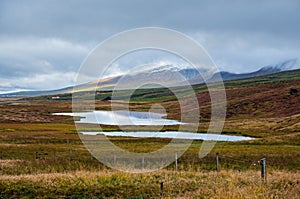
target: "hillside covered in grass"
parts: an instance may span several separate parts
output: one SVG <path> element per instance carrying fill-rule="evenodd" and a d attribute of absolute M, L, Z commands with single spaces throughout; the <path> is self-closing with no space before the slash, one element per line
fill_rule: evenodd
<path fill-rule="evenodd" d="M 300 160 L 300 94 L 300 70 L 296 70 L 260 77 L 225 82 L 227 101 L 227 117 L 222 134 L 245 136 L 252 136 L 254 140 L 239 142 L 218 142 L 210 153 L 205 158 L 199 158 L 199 151 L 203 141 L 194 141 L 191 146 L 178 160 L 178 170 L 173 163 L 163 170 L 142 174 L 127 174 L 109 168 L 92 157 L 81 141 L 75 127 L 73 117 L 53 115 L 53 113 L 72 111 L 71 94 L 61 95 L 59 99 L 51 99 L 52 96 L 42 96 L 33 98 L 17 99 L 1 99 L 0 108 L 0 197 L 5 198 L 58 198 L 196 198 L 295 198 L 299 197 L 300 184 L 299 180 Z M 141 111 L 149 111 L 153 105 L 158 103 L 166 109 L 169 118 L 180 120 L 181 109 L 175 97 L 170 90 L 162 88 L 136 90 L 131 98 L 130 110 Z M 149 152 L 162 147 L 169 143 L 169 139 L 109 137 L 113 143 L 123 149 L 140 153 Z M 206 133 L 209 124 L 211 103 L 209 93 L 205 85 L 194 85 L 199 104 L 201 116 L 198 132 Z M 109 90 L 96 95 L 95 110 L 111 110 L 111 100 L 102 100 L 112 95 Z M 267 158 L 267 183 L 262 183 L 260 176 L 260 166 L 257 162 L 262 158 Z M 181 86 L 182 99 L 186 100 L 184 110 L 190 111 L 190 94 Z M 107 125 L 100 125 L 104 131 L 113 131 L 120 130 L 119 126 Z M 178 126 L 164 126 L 160 131 L 178 130 Z M 216 153 L 219 153 L 219 164 L 220 172 L 216 172 Z M 119 109 L 125 108 L 124 104 L 121 99 L 116 103 Z M 127 126 L 126 130 L 135 130 L 137 127 Z M 90 92 L 83 92 L 82 95 L 91 96 Z M 100 126 L 88 126 L 89 130 Z M 128 91 L 120 91 L 125 96 Z M 163 182 L 163 191 L 160 190 Z M 154 127 L 149 126 L 149 131 Z M 187 124 L 186 130 L 190 129 Z"/>

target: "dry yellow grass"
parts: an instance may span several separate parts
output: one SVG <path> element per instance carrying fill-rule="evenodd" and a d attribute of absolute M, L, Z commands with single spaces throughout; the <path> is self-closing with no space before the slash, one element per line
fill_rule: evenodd
<path fill-rule="evenodd" d="M 63 173 L 40 174 L 30 175 L 4 175 L 0 177 L 0 182 L 2 189 L 2 194 L 7 193 L 17 196 L 20 186 L 28 190 L 24 196 L 45 198 L 48 197 L 52 198 L 72 195 L 76 198 L 84 197 L 97 198 L 160 198 L 161 194 L 160 187 L 160 182 L 164 182 L 163 198 L 293 198 L 300 198 L 300 173 L 287 172 L 283 171 L 269 171 L 266 185 L 262 184 L 260 177 L 260 173 L 256 171 L 246 171 L 240 172 L 232 170 L 218 172 L 177 172 L 164 170 L 150 173 L 140 174 L 131 174 L 108 170 L 96 172 L 82 171 Z M 3 191 L 3 185 L 7 186 Z"/>

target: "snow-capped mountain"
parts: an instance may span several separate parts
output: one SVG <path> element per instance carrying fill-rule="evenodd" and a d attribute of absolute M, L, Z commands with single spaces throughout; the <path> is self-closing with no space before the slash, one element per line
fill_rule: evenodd
<path fill-rule="evenodd" d="M 144 71 L 147 73 L 159 73 L 164 72 L 175 73 L 179 73 L 183 76 L 188 80 L 196 77 L 200 75 L 200 72 L 196 69 L 188 66 L 184 67 L 180 67 L 172 65 L 164 65 L 166 66 L 161 66 L 157 68 L 153 69 L 149 71 Z"/>
<path fill-rule="evenodd" d="M 200 73 L 205 70 L 199 70 L 190 66 L 180 66 L 169 64 L 165 65 L 159 65 L 155 67 L 149 66 L 141 66 L 137 71 L 132 71 L 128 74 L 124 75 L 117 80 L 119 80 L 117 89 L 136 88 L 141 88 L 141 86 L 144 88 L 166 87 L 181 86 L 190 84 L 190 82 L 188 81 L 201 76 Z"/>
<path fill-rule="evenodd" d="M 224 71 L 213 73 L 204 69 L 197 69 L 191 66 L 182 66 L 171 64 L 166 64 L 146 65 L 138 68 L 125 75 L 113 77 L 109 78 L 109 80 L 102 80 L 98 81 L 98 85 L 101 85 L 101 89 L 111 90 L 114 87 L 106 87 L 106 85 L 117 85 L 117 89 L 125 89 L 132 88 L 130 89 L 142 88 L 169 87 L 189 85 L 200 84 L 206 82 L 210 82 L 221 81 L 220 77 L 225 81 L 232 80 L 248 78 L 253 77 L 266 75 L 283 71 L 289 69 L 293 68 L 296 62 L 295 58 L 277 64 L 273 66 L 266 66 L 254 72 L 237 74 Z"/>
<path fill-rule="evenodd" d="M 242 73 L 240 74 L 223 71 L 216 73 L 209 73 L 209 71 L 201 70 L 200 71 L 190 66 L 178 66 L 170 64 L 160 65 L 150 65 L 142 67 L 130 72 L 129 74 L 116 76 L 107 78 L 81 85 L 78 85 L 74 87 L 76 91 L 83 91 L 94 90 L 96 85 L 98 90 L 125 89 L 147 88 L 166 87 L 200 84 L 206 82 L 213 82 L 221 80 L 217 77 L 222 77 L 223 81 L 233 80 L 261 76 L 276 73 L 287 70 L 295 69 L 296 59 L 292 59 L 277 64 L 273 66 L 266 66 L 256 71 L 248 73 Z M 7 94 L 13 96 L 21 95 L 25 96 L 30 95 L 44 95 L 69 93 L 73 92 L 73 87 L 63 88 L 63 89 L 47 91 L 28 91 Z M 203 76 L 207 79 L 204 82 Z"/>
<path fill-rule="evenodd" d="M 167 64 L 165 65 L 161 65 L 149 66 L 141 67 L 137 72 L 133 72 L 134 75 L 139 75 L 143 73 L 154 74 L 166 73 L 167 72 L 171 74 L 172 73 L 179 73 L 183 76 L 188 80 L 196 77 L 200 75 L 199 70 L 196 69 L 191 67 L 192 66 L 179 66 L 171 64 Z"/>
<path fill-rule="evenodd" d="M 279 63 L 273 66 L 271 65 L 263 67 L 260 69 L 256 71 L 248 73 L 242 73 L 240 74 L 232 73 L 224 71 L 219 72 L 219 75 L 222 77 L 223 81 L 234 80 L 247 78 L 261 76 L 276 73 L 292 69 L 295 65 L 297 61 L 296 59 L 292 59 L 282 62 Z M 207 81 L 212 82 L 213 82 L 217 80 L 217 74 L 215 74 Z"/>
<path fill-rule="evenodd" d="M 139 78 L 150 78 L 159 82 L 163 79 L 167 82 L 174 86 L 178 86 L 188 84 L 194 85 L 195 84 L 200 84 L 206 82 L 210 82 L 221 81 L 220 76 L 223 81 L 235 80 L 260 76 L 271 74 L 287 70 L 292 69 L 296 63 L 297 59 L 292 59 L 277 64 L 273 66 L 271 65 L 263 67 L 256 71 L 248 73 L 233 73 L 225 71 L 222 71 L 214 73 L 209 73 L 209 71 L 201 70 L 188 66 L 182 67 L 171 65 L 166 65 L 158 66 L 154 68 L 142 71 L 142 72 L 132 75 L 131 74 L 132 80 L 139 81 Z M 183 78 L 178 77 L 178 73 L 182 75 Z"/>

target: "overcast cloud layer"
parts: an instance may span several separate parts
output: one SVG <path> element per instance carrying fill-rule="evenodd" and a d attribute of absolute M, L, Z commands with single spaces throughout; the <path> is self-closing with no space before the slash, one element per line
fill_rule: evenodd
<path fill-rule="evenodd" d="M 19 1 L 1 0 L 0 5 L 0 91 L 19 89 L 53 89 L 73 85 L 77 70 L 83 60 L 98 43 L 118 32 L 134 28 L 152 26 L 170 28 L 187 34 L 202 44 L 220 69 L 233 72 L 250 72 L 267 65 L 275 65 L 286 60 L 300 57 L 300 1 L 295 0 L 285 1 L 199 1 L 166 1 L 162 0 L 146 1 L 137 0 L 119 1 L 115 0 L 105 1 L 41 1 L 37 0 Z M 149 58 L 144 60 L 149 63 Z"/>

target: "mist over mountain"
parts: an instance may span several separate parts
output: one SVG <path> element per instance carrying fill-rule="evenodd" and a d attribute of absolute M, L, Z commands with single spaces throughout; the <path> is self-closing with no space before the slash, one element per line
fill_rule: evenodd
<path fill-rule="evenodd" d="M 163 78 L 167 81 L 175 83 L 174 81 L 180 82 L 180 78 L 178 78 L 175 74 L 179 74 L 183 76 L 185 81 L 186 80 L 191 84 L 198 84 L 206 82 L 213 82 L 221 80 L 217 77 L 221 77 L 224 81 L 240 79 L 266 75 L 279 72 L 293 69 L 297 62 L 297 59 L 290 59 L 279 63 L 275 65 L 271 65 L 265 66 L 256 71 L 248 73 L 233 73 L 225 71 L 222 71 L 214 73 L 210 73 L 203 69 L 195 68 L 191 66 L 180 67 L 175 65 L 165 65 L 159 66 L 150 70 L 142 71 L 133 75 L 129 75 L 136 81 L 141 77 L 150 77 L 156 79 Z M 182 81 L 178 84 L 183 84 Z M 175 75 L 177 78 L 174 79 Z"/>
<path fill-rule="evenodd" d="M 233 73 L 225 71 L 222 71 L 214 73 L 208 73 L 207 71 L 188 66 L 177 66 L 173 64 L 169 64 L 144 68 L 136 70 L 129 74 L 115 76 L 102 79 L 97 81 L 91 82 L 81 85 L 54 90 L 44 91 L 25 91 L 1 94 L 0 97 L 21 96 L 50 95 L 85 91 L 100 90 L 125 89 L 146 88 L 169 87 L 177 86 L 192 85 L 220 81 L 220 80 L 227 81 L 255 77 L 272 74 L 288 70 L 294 69 L 298 59 L 291 59 L 279 63 L 275 65 L 271 65 L 265 66 L 256 71 L 248 73 Z"/>
<path fill-rule="evenodd" d="M 143 73 L 153 74 L 158 75 L 161 73 L 165 73 L 167 72 L 171 74 L 172 73 L 178 73 L 188 80 L 196 77 L 200 75 L 201 72 L 205 72 L 205 70 L 197 69 L 194 68 L 190 66 L 178 66 L 174 64 L 168 64 L 164 65 L 160 65 L 153 68 L 148 69 L 144 70 L 139 70 L 139 72 L 133 74 L 135 75 L 139 75 Z"/>
<path fill-rule="evenodd" d="M 222 77 L 223 81 L 227 81 L 231 80 L 242 79 L 247 78 L 261 76 L 276 73 L 283 71 L 289 70 L 293 69 L 293 68 L 297 62 L 297 59 L 290 59 L 272 66 L 272 65 L 262 67 L 262 68 L 256 71 L 248 73 L 239 73 L 241 74 L 232 73 L 224 71 L 219 72 L 219 75 Z M 214 74 L 208 81 L 208 82 L 212 82 L 216 81 L 217 77 L 217 74 Z"/>

